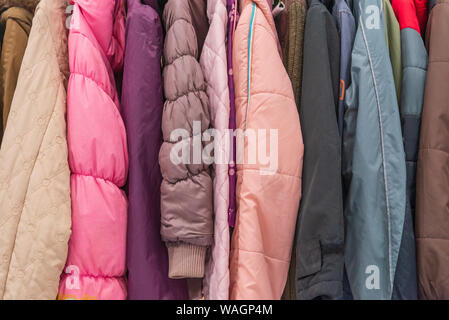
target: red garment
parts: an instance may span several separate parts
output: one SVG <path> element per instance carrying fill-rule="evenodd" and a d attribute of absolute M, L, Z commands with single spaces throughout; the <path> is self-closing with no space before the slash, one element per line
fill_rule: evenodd
<path fill-rule="evenodd" d="M 392 0 L 391 3 L 396 16 L 402 30 L 406 28 L 410 28 L 415 30 L 422 35 L 425 34 L 425 29 L 427 21 L 427 0 Z"/>
<path fill-rule="evenodd" d="M 416 14 L 418 18 L 421 31 L 422 36 L 426 33 L 426 29 L 428 17 L 428 0 L 415 0 L 416 12 Z"/>

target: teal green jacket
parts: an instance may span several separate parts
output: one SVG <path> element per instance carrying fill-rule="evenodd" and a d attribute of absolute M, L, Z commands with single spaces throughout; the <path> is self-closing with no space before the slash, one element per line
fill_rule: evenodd
<path fill-rule="evenodd" d="M 351 84 L 346 93 L 345 101 L 346 107 L 343 146 L 343 169 L 345 180 L 349 182 L 345 203 L 345 264 L 352 293 L 355 299 L 391 299 L 404 222 L 406 197 L 406 172 L 404 148 L 402 137 L 400 116 L 393 73 L 386 41 L 385 19 L 381 0 L 354 0 L 354 12 L 357 28 L 352 54 L 351 75 Z"/>

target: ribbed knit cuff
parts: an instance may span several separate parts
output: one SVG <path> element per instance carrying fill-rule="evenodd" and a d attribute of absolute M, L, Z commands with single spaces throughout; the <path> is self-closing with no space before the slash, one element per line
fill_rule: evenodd
<path fill-rule="evenodd" d="M 191 244 L 182 243 L 178 245 L 167 245 L 169 260 L 169 278 L 175 279 L 186 278 L 200 278 L 204 277 L 204 272 L 205 258 L 207 247 L 191 245 Z"/>

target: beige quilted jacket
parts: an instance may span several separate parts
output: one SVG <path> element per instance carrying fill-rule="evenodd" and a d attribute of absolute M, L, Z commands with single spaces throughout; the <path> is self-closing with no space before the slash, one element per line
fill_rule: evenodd
<path fill-rule="evenodd" d="M 0 151 L 0 299 L 55 299 L 58 291 L 59 277 L 65 264 L 71 224 L 70 177 L 66 137 L 66 86 L 68 75 L 67 36 L 65 9 L 66 5 L 65 0 L 41 0 L 36 10 L 28 43 L 20 71 L 4 137 Z"/>

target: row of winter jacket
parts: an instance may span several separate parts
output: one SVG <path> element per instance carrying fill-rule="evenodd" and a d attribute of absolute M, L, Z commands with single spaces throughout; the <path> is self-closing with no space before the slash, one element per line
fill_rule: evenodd
<path fill-rule="evenodd" d="M 0 0 L 0 277 L 0 299 L 449 299 L 449 11 L 449 0 L 168 0 Z"/>

